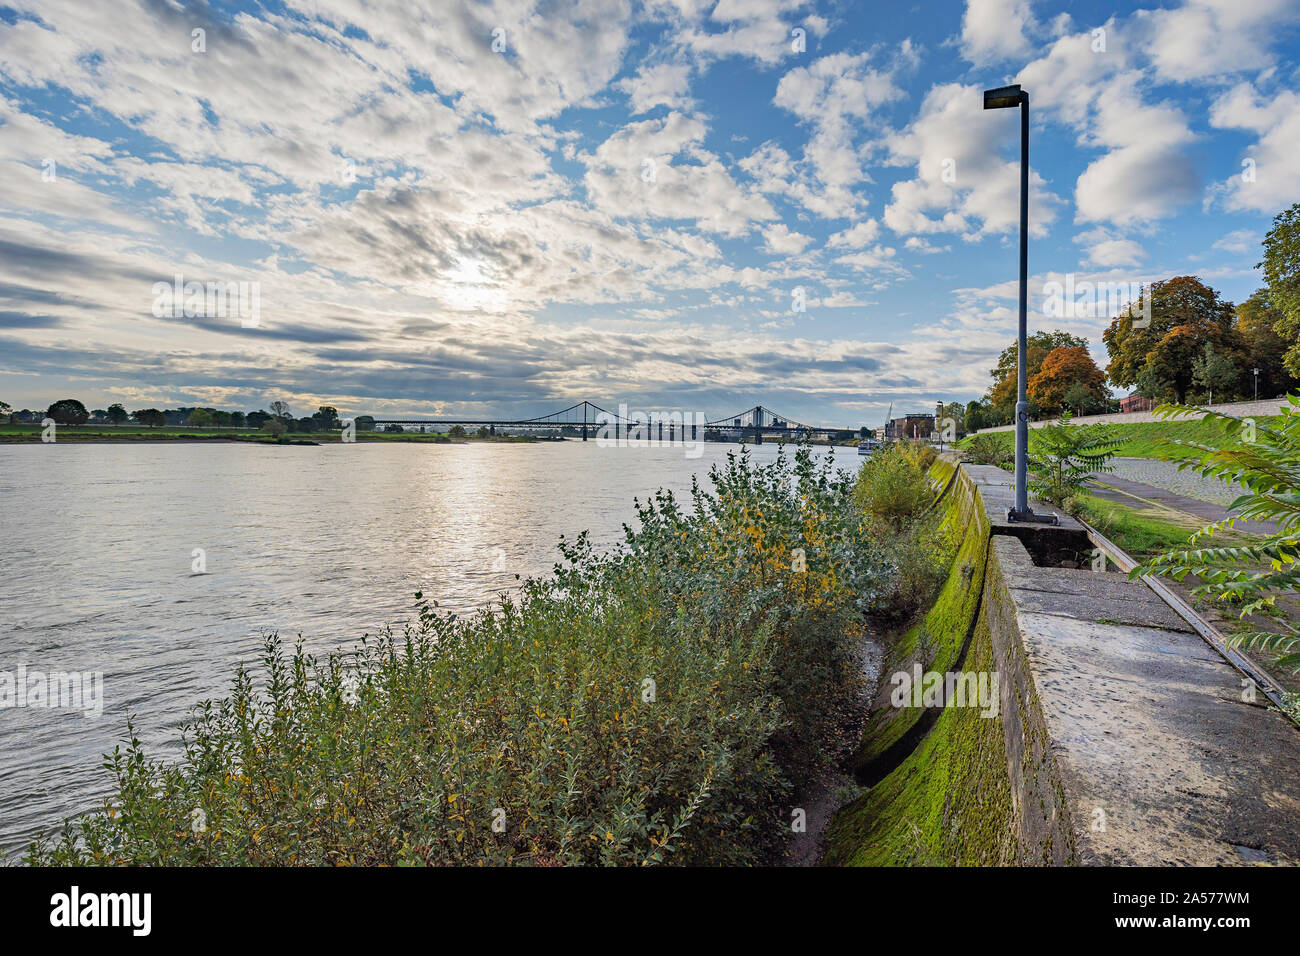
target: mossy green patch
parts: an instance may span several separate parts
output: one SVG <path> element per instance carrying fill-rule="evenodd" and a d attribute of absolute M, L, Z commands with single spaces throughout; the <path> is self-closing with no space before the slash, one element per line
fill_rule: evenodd
<path fill-rule="evenodd" d="M 941 539 L 950 542 L 955 549 L 950 572 L 934 604 L 920 620 L 887 642 L 888 650 L 876 707 L 866 725 L 861 744 L 852 763 L 858 772 L 898 743 L 925 715 L 924 707 L 889 707 L 890 675 L 899 671 L 910 671 L 918 662 L 924 670 L 948 671 L 955 668 L 974 624 L 983 585 L 989 538 L 988 522 L 970 479 L 960 472 L 951 482 L 938 505 L 943 511 L 940 525 Z M 932 481 L 942 479 L 943 471 L 931 470 Z"/>
<path fill-rule="evenodd" d="M 837 814 L 828 832 L 824 862 L 828 865 L 1007 865 L 1015 863 L 1016 852 L 1013 809 L 1001 719 L 982 715 L 978 706 L 952 707 L 942 709 L 933 727 L 913 752 L 880 782 Z M 965 671 L 995 671 L 988 626 L 979 622 L 964 665 Z"/>

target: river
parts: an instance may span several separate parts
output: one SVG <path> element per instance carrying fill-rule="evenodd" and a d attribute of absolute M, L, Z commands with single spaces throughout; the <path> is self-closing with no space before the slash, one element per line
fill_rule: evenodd
<path fill-rule="evenodd" d="M 97 807 L 111 784 L 100 757 L 124 737 L 127 714 L 134 715 L 139 736 L 152 756 L 179 756 L 179 726 L 193 703 L 226 694 L 237 662 L 256 662 L 263 633 L 302 638 L 310 650 L 323 653 L 409 619 L 415 590 L 461 613 L 485 606 L 523 577 L 548 573 L 557 559 L 556 540 L 587 529 L 598 547 L 613 544 L 634 516 L 633 501 L 664 487 L 680 494 L 737 445 L 705 443 L 693 459 L 682 446 L 615 448 L 571 441 L 561 443 L 467 444 L 364 443 L 298 446 L 172 443 L 0 445 L 0 535 L 4 556 L 0 587 L 0 679 L 54 672 L 102 672 L 101 711 L 26 707 L 0 709 L 0 849 L 12 854 L 67 815 Z M 858 455 L 850 448 L 835 451 L 839 466 L 857 469 Z M 751 447 L 757 462 L 775 459 L 776 445 Z"/>

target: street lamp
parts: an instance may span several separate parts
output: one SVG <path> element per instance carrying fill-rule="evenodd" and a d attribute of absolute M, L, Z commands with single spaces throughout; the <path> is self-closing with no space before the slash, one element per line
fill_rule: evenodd
<path fill-rule="evenodd" d="M 1020 107 L 1021 131 L 1019 280 L 1019 314 L 1017 364 L 1017 396 L 1015 429 L 1015 504 L 1007 512 L 1008 521 L 1057 523 L 1056 516 L 1038 516 L 1028 506 L 1027 483 L 1028 407 L 1027 398 L 1027 293 L 1029 142 L 1029 96 L 1018 84 L 984 91 L 984 110 Z"/>
<path fill-rule="evenodd" d="M 1254 399 L 1258 401 L 1258 380 L 1259 370 L 1257 367 L 1252 369 L 1254 380 Z"/>

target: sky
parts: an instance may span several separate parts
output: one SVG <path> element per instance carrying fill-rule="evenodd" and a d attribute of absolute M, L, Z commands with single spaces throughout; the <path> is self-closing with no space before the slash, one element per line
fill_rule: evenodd
<path fill-rule="evenodd" d="M 983 0 L 915 4 L 742 0 L 433 2 L 354 0 L 182 3 L 169 0 L 0 0 L 0 401 L 35 409 L 69 396 L 96 406 L 260 408 L 282 398 L 301 416 L 327 403 L 346 415 L 530 418 L 585 399 L 612 410 L 680 410 L 719 418 L 759 404 L 807 424 L 853 426 L 982 395 L 998 353 L 1015 340 L 1020 126 L 1016 110 L 983 111 L 982 89 L 1018 82 L 1031 103 L 1030 326 L 1084 335 L 1103 368 L 1105 315 L 1048 315 L 1043 291 L 1055 280 L 1141 283 L 1192 273 L 1238 303 L 1260 286 L 1260 242 L 1273 216 L 1300 198 L 1300 1 L 1187 0 L 1159 5 Z M 244 298 L 169 296 L 177 281 L 240 289 Z"/>

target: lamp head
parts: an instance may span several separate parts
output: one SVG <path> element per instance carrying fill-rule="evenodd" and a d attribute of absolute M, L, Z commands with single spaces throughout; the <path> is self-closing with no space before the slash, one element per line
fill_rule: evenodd
<path fill-rule="evenodd" d="M 1016 84 L 1008 86 L 985 91 L 983 95 L 984 99 L 984 109 L 1008 108 L 1019 106 L 1026 95 L 1022 91 L 1020 85 Z"/>

